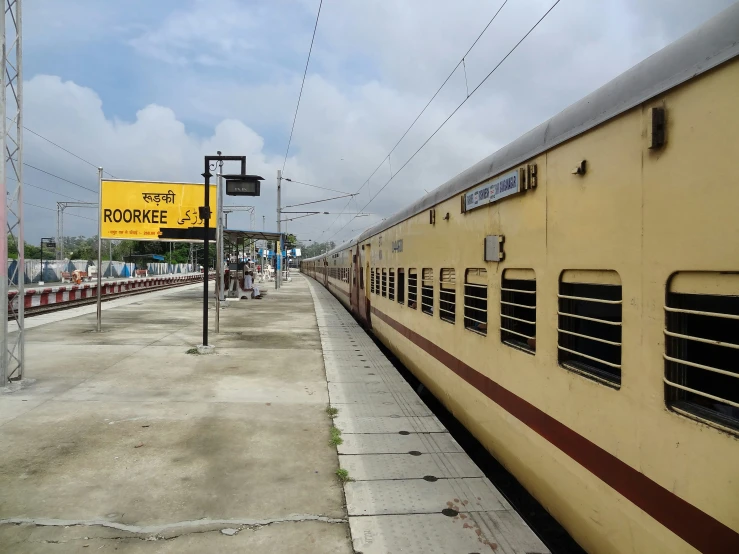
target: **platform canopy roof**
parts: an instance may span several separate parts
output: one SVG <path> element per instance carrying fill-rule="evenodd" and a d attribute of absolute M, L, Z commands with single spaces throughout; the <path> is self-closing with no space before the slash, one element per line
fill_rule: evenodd
<path fill-rule="evenodd" d="M 230 242 L 235 243 L 247 240 L 264 240 L 271 241 L 282 240 L 283 234 L 276 232 L 272 232 L 252 230 L 243 230 L 223 229 L 224 238 Z"/>

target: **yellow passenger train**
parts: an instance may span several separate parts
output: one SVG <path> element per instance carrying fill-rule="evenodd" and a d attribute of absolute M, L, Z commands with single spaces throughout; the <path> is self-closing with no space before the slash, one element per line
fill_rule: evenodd
<path fill-rule="evenodd" d="M 376 335 L 573 536 L 590 553 L 739 553 L 739 170 L 734 164 L 739 162 L 739 3 L 385 221 L 325 255 L 302 262 L 302 271 L 322 283 Z"/>

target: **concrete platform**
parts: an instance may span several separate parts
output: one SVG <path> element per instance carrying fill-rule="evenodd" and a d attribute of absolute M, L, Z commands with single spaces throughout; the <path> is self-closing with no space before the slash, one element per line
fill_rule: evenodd
<path fill-rule="evenodd" d="M 334 423 L 342 432 L 343 444 L 339 445 L 340 464 L 352 480 L 344 484 L 351 532 L 355 550 L 364 554 L 381 554 L 401 552 L 405 554 L 431 554 L 495 552 L 510 554 L 544 554 L 550 552 L 462 449 L 340 303 L 312 279 L 310 285 L 313 294 L 323 350 L 331 406 L 339 410 Z"/>
<path fill-rule="evenodd" d="M 320 336 L 307 280 L 297 275 L 278 292 L 270 288 L 266 299 L 232 302 L 221 313 L 221 334 L 210 333 L 215 355 L 188 354 L 201 341 L 201 284 L 144 294 L 103 304 L 103 333 L 95 333 L 94 305 L 38 317 L 27 331 L 26 384 L 0 393 L 0 552 L 27 553 L 107 552 L 134 553 L 351 553 L 352 549 L 342 487 L 335 474 L 338 464 L 336 449 L 328 444 L 331 421 L 325 410 L 328 398 Z"/>

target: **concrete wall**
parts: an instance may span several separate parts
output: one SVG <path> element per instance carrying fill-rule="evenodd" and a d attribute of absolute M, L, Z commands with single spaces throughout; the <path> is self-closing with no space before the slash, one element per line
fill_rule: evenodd
<path fill-rule="evenodd" d="M 147 266 L 150 275 L 178 274 L 191 272 L 193 266 L 190 264 L 178 264 L 156 263 L 148 263 Z"/>
<path fill-rule="evenodd" d="M 86 260 L 44 260 L 44 266 L 43 279 L 41 279 L 41 260 L 26 260 L 23 273 L 25 283 L 29 284 L 42 280 L 46 282 L 56 282 L 61 281 L 63 272 L 71 272 L 76 269 L 90 273 L 90 267 L 95 265 Z M 103 277 L 129 277 L 134 275 L 135 264 L 118 261 L 102 261 Z M 191 271 L 192 265 L 186 264 L 150 263 L 147 268 L 150 275 L 159 275 L 187 273 Z M 15 273 L 18 264 L 16 260 L 8 260 L 7 265 L 8 277 L 17 285 L 19 276 Z"/>

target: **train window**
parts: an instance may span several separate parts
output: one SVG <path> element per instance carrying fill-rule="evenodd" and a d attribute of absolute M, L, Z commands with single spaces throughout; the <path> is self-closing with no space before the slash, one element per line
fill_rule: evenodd
<path fill-rule="evenodd" d="M 621 379 L 622 313 L 622 289 L 620 279 L 617 273 L 612 271 L 590 271 L 574 270 L 563 272 L 559 286 L 558 361 L 566 368 L 605 384 L 620 387 Z"/>
<path fill-rule="evenodd" d="M 408 307 L 413 309 L 417 309 L 417 270 L 413 268 L 409 268 L 408 277 Z"/>
<path fill-rule="evenodd" d="M 455 323 L 456 315 L 456 295 L 455 270 L 452 268 L 442 268 L 440 274 L 439 310 L 440 319 L 451 323 Z"/>
<path fill-rule="evenodd" d="M 382 268 L 381 273 L 381 293 L 382 297 L 386 297 L 387 295 L 387 270 L 384 268 Z"/>
<path fill-rule="evenodd" d="M 422 305 L 422 312 L 433 316 L 433 306 L 434 302 L 433 293 L 433 270 L 430 268 L 424 268 L 422 271 L 422 297 L 421 301 Z"/>
<path fill-rule="evenodd" d="M 487 299 L 488 295 L 487 272 L 484 268 L 466 269 L 464 293 L 464 328 L 483 335 L 487 335 Z"/>
<path fill-rule="evenodd" d="M 676 274 L 671 278 L 667 292 L 665 342 L 665 399 L 668 407 L 684 415 L 693 416 L 739 431 L 739 273 L 684 272 Z"/>
<path fill-rule="evenodd" d="M 375 278 L 376 276 L 375 290 L 376 294 L 380 294 L 380 271 L 379 267 L 376 271 Z"/>
<path fill-rule="evenodd" d="M 403 268 L 398 268 L 397 299 L 398 303 L 403 304 L 405 301 L 405 274 Z"/>
<path fill-rule="evenodd" d="M 375 292 L 375 269 L 371 267 L 370 276 L 370 283 L 371 293 L 374 294 Z"/>
<path fill-rule="evenodd" d="M 392 268 L 388 270 L 389 274 L 388 295 L 388 299 L 392 301 L 395 299 L 395 270 Z"/>
<path fill-rule="evenodd" d="M 503 274 L 501 285 L 501 341 L 505 344 L 533 354 L 536 349 L 536 283 L 534 271 L 522 269 L 506 269 Z"/>

